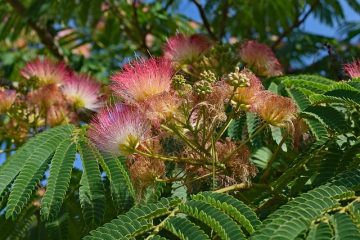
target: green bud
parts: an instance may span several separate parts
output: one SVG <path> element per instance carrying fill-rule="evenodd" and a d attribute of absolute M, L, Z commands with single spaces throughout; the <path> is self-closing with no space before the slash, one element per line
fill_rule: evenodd
<path fill-rule="evenodd" d="M 201 74 L 200 72 L 200 76 L 201 80 L 207 81 L 211 83 L 214 83 L 216 80 L 216 75 L 210 70 L 207 70 L 203 71 Z"/>
<path fill-rule="evenodd" d="M 194 90 L 197 94 L 201 95 L 205 95 L 212 92 L 212 86 L 210 82 L 203 80 L 200 81 L 195 83 L 194 86 Z"/>

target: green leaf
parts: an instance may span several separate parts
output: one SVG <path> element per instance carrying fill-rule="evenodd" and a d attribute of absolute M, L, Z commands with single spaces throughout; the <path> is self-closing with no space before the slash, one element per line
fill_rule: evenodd
<path fill-rule="evenodd" d="M 319 224 L 315 225 L 310 228 L 310 231 L 306 239 L 309 240 L 327 240 L 332 239 L 332 231 L 328 223 L 322 222 Z"/>
<path fill-rule="evenodd" d="M 239 225 L 227 215 L 213 206 L 207 203 L 201 201 L 191 200 L 179 206 L 180 211 L 184 213 L 201 221 L 206 224 L 222 239 L 246 239 Z"/>
<path fill-rule="evenodd" d="M 164 228 L 182 240 L 204 240 L 211 239 L 204 233 L 205 232 L 199 228 L 201 227 L 199 227 L 187 219 L 185 218 L 178 217 L 174 216 L 176 217 L 172 217 L 165 222 Z"/>
<path fill-rule="evenodd" d="M 85 222 L 91 227 L 99 225 L 102 221 L 104 216 L 105 208 L 105 202 L 104 187 L 101 179 L 100 172 L 97 160 L 90 147 L 87 140 L 81 138 L 78 143 L 78 148 L 82 162 L 83 168 L 83 173 L 80 182 L 79 196 Z"/>
<path fill-rule="evenodd" d="M 297 89 L 286 89 L 289 96 L 294 100 L 296 104 L 299 108 L 301 110 L 303 110 L 309 107 L 311 104 L 310 100 L 307 97 L 301 90 Z"/>
<path fill-rule="evenodd" d="M 328 126 L 329 128 L 334 129 L 338 132 L 342 133 L 348 129 L 348 127 L 347 123 L 345 119 L 345 115 L 334 108 L 327 106 L 311 106 L 307 108 L 306 108 L 304 112 L 314 114 L 313 116 L 320 120 Z"/>
<path fill-rule="evenodd" d="M 343 213 L 336 213 L 336 214 L 332 216 L 331 221 L 333 224 L 335 235 L 335 239 L 340 240 L 359 240 L 360 238 L 360 231 L 358 227 L 356 226 L 349 216 Z"/>
<path fill-rule="evenodd" d="M 305 122 L 308 126 L 309 127 L 311 132 L 314 136 L 317 141 L 316 144 L 320 145 L 325 143 L 328 139 L 328 133 L 324 123 L 310 114 L 302 113 L 302 116 L 307 118 L 303 118 Z"/>
<path fill-rule="evenodd" d="M 75 161 L 76 147 L 75 143 L 73 143 L 71 139 L 65 139 L 57 148 L 51 163 L 50 171 L 50 175 L 48 181 L 47 189 L 41 203 L 41 209 L 40 213 L 43 220 L 53 219 L 57 215 L 59 211 L 69 186 L 70 181 L 71 177 L 71 173 L 73 166 L 73 162 Z"/>
<path fill-rule="evenodd" d="M 41 133 L 30 139 L 20 148 L 12 155 L 5 162 L 0 168 L 0 195 L 7 188 L 19 173 L 24 166 L 27 159 L 38 158 L 43 158 L 47 159 L 55 149 L 58 144 L 64 139 L 68 137 L 73 128 L 72 126 L 62 126 L 53 128 Z M 48 143 L 47 148 L 48 151 L 44 152 L 42 150 L 44 143 Z M 39 151 L 40 155 L 37 155 Z"/>
<path fill-rule="evenodd" d="M 18 164 L 24 166 L 16 178 L 11 192 L 9 198 L 6 215 L 7 218 L 17 216 L 28 201 L 36 185 L 36 183 L 40 181 L 47 167 L 52 155 L 56 148 L 63 140 L 71 137 L 73 126 L 67 125 L 51 129 L 35 137 L 33 141 L 30 141 L 22 147 L 23 149 L 16 154 L 16 152 L 9 161 L 11 161 L 1 169 L 1 175 L 0 179 L 5 181 L 0 183 L 4 187 L 8 185 L 16 175 L 18 172 L 19 168 L 14 165 Z M 8 177 L 4 176 L 7 174 L 11 175 Z"/>
<path fill-rule="evenodd" d="M 192 199 L 208 203 L 222 211 L 230 216 L 236 221 L 244 227 L 249 234 L 251 234 L 254 232 L 254 228 L 259 226 L 261 223 L 256 214 L 246 205 L 242 202 L 229 195 L 213 192 L 203 192 L 193 196 Z"/>

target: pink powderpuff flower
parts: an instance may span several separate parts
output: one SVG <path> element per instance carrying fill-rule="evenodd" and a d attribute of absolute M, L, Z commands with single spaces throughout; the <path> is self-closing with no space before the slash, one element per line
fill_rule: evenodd
<path fill-rule="evenodd" d="M 277 95 L 268 91 L 262 91 L 257 93 L 254 99 L 253 105 L 251 106 L 251 110 L 256 113 L 264 120 L 268 123 L 274 126 L 283 127 L 287 127 L 292 125 L 292 120 L 296 119 L 297 111 L 297 107 L 294 102 L 290 98 Z"/>
<path fill-rule="evenodd" d="M 131 154 L 133 150 L 137 147 L 139 143 L 145 140 L 148 136 L 151 127 L 141 113 L 136 108 L 126 105 L 120 104 L 110 108 L 108 108 L 100 112 L 95 119 L 91 122 L 89 131 L 88 133 L 91 140 L 103 151 L 117 155 L 126 155 Z"/>
<path fill-rule="evenodd" d="M 16 97 L 16 91 L 14 90 L 8 90 L 0 89 L 0 113 L 3 113 L 9 110 L 15 101 Z"/>
<path fill-rule="evenodd" d="M 360 59 L 358 59 L 350 63 L 344 65 L 344 70 L 348 76 L 349 75 L 352 78 L 360 78 Z"/>
<path fill-rule="evenodd" d="M 169 38 L 167 42 L 163 48 L 164 53 L 164 57 L 173 61 L 180 64 L 188 63 L 199 57 L 203 53 L 208 50 L 211 46 L 211 42 L 204 36 L 197 34 L 192 35 L 188 36 L 181 34 L 177 34 L 174 36 Z"/>
<path fill-rule="evenodd" d="M 259 43 L 253 40 L 246 42 L 240 46 L 240 56 L 242 60 L 246 63 L 248 67 L 254 70 L 258 75 L 268 77 L 274 76 L 278 76 L 283 74 L 282 67 L 275 55 L 272 51 L 267 45 Z"/>
<path fill-rule="evenodd" d="M 112 76 L 113 85 L 112 88 L 116 94 L 117 94 L 127 102 L 125 103 L 133 104 L 141 102 L 147 99 L 156 95 L 164 93 L 169 91 L 171 86 L 171 79 L 173 75 L 173 70 L 170 61 L 163 58 L 156 59 L 155 57 L 150 59 L 137 61 L 127 64 L 121 72 L 119 72 Z"/>
<path fill-rule="evenodd" d="M 181 104 L 181 99 L 177 95 L 172 92 L 168 92 L 163 94 L 157 95 L 140 104 L 139 103 L 139 108 L 142 111 L 152 124 L 152 125 L 156 127 L 160 127 L 160 124 L 163 122 L 169 121 L 180 114 L 179 108 Z"/>
<path fill-rule="evenodd" d="M 254 96 L 259 92 L 263 90 L 264 90 L 264 88 L 259 78 L 249 70 L 245 69 L 240 72 L 245 77 L 248 79 L 249 86 L 247 87 L 239 87 L 235 89 L 233 100 L 239 104 L 250 105 L 252 104 Z"/>
<path fill-rule="evenodd" d="M 25 67 L 21 70 L 21 74 L 25 79 L 29 79 L 34 78 L 36 79 L 39 86 L 43 86 L 48 84 L 52 84 L 61 85 L 63 82 L 71 73 L 64 63 L 60 62 L 56 63 L 48 59 L 41 60 L 39 59 L 34 60 L 34 61 L 27 63 Z"/>
<path fill-rule="evenodd" d="M 74 75 L 69 77 L 65 80 L 61 89 L 66 99 L 71 102 L 76 109 L 84 109 L 82 108 L 88 109 L 92 111 L 97 111 L 103 106 L 103 102 L 100 96 L 100 92 L 101 88 L 99 84 L 94 80 L 90 76 L 82 74 L 83 75 Z"/>

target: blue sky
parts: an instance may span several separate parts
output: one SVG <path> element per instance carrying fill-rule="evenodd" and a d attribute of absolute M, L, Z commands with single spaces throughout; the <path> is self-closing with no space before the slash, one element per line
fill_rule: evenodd
<path fill-rule="evenodd" d="M 335 37 L 341 40 L 341 36 L 339 32 L 339 26 L 330 27 L 320 22 L 311 15 L 310 15 L 305 22 L 301 27 L 304 30 L 308 32 L 330 37 Z M 200 16 L 194 4 L 188 2 L 184 0 L 180 6 L 180 11 L 188 17 L 201 22 Z M 353 11 L 350 7 L 345 0 L 341 0 L 340 2 L 343 7 L 345 14 L 346 21 L 360 21 L 360 15 Z"/>

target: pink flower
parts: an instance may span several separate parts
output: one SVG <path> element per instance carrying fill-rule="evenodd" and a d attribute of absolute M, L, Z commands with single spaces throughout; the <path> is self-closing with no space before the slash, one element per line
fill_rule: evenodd
<path fill-rule="evenodd" d="M 112 76 L 113 86 L 113 90 L 122 98 L 128 103 L 132 104 L 143 101 L 150 97 L 170 91 L 171 84 L 171 80 L 173 73 L 170 61 L 162 58 L 158 59 L 152 58 L 151 59 L 136 61 L 126 65 L 122 71 L 117 73 Z"/>
<path fill-rule="evenodd" d="M 15 101 L 16 97 L 16 91 L 14 90 L 8 90 L 0 89 L 0 113 L 3 113 L 9 110 Z"/>
<path fill-rule="evenodd" d="M 79 109 L 84 108 L 94 111 L 96 111 L 102 107 L 103 103 L 100 98 L 100 85 L 93 80 L 90 76 L 86 75 L 74 75 L 69 77 L 64 81 L 64 85 L 62 87 L 62 91 L 67 100 L 71 102 L 75 107 Z"/>
<path fill-rule="evenodd" d="M 184 63 L 190 62 L 199 56 L 206 51 L 211 47 L 211 42 L 204 36 L 197 34 L 192 35 L 188 36 L 182 34 L 178 34 L 170 38 L 169 38 L 163 49 L 164 51 L 164 57 L 169 59 L 177 63 L 183 64 Z"/>
<path fill-rule="evenodd" d="M 251 105 L 253 101 L 254 96 L 259 92 L 263 90 L 264 90 L 264 88 L 261 82 L 250 70 L 246 69 L 245 69 L 240 72 L 240 74 L 241 74 L 248 79 L 249 86 L 247 87 L 238 87 L 235 91 L 233 99 L 238 103 L 246 105 Z"/>
<path fill-rule="evenodd" d="M 29 79 L 34 78 L 36 79 L 39 86 L 43 86 L 49 84 L 55 84 L 60 85 L 71 73 L 69 69 L 67 68 L 65 64 L 61 63 L 55 63 L 48 59 L 41 60 L 39 59 L 34 60 L 34 61 L 27 63 L 25 67 L 21 70 L 21 74 L 25 79 Z"/>
<path fill-rule="evenodd" d="M 275 55 L 272 51 L 267 45 L 261 44 L 255 41 L 251 40 L 246 42 L 240 46 L 240 56 L 243 61 L 248 65 L 246 66 L 250 68 L 259 75 L 268 77 L 273 76 L 278 76 L 283 74 L 281 65 Z"/>
<path fill-rule="evenodd" d="M 344 70 L 348 76 L 349 75 L 352 78 L 359 78 L 360 76 L 360 59 L 357 59 L 351 63 L 347 64 L 344 65 Z"/>
<path fill-rule="evenodd" d="M 255 95 L 252 107 L 252 110 L 257 113 L 260 117 L 268 123 L 274 126 L 282 127 L 286 127 L 292 124 L 292 120 L 296 119 L 297 108 L 294 102 L 289 98 L 277 95 L 268 91 L 261 91 Z"/>
<path fill-rule="evenodd" d="M 119 104 L 114 107 L 106 109 L 100 112 L 96 118 L 90 123 L 89 136 L 92 140 L 102 150 L 117 155 L 127 155 L 138 146 L 139 143 L 147 138 L 150 128 L 149 124 L 138 110 L 130 106 Z"/>

